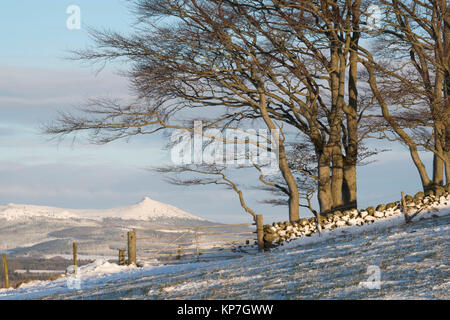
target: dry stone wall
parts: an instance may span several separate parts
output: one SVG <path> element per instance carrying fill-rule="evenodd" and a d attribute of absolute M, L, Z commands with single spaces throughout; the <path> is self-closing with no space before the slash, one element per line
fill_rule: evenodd
<path fill-rule="evenodd" d="M 399 201 L 385 204 L 380 204 L 375 207 L 371 206 L 363 210 L 359 210 L 355 209 L 343 211 L 335 211 L 326 215 L 321 217 L 321 228 L 327 230 L 331 230 L 346 226 L 360 226 L 391 217 L 395 215 L 403 215 L 403 209 Z M 301 237 L 310 236 L 317 231 L 317 223 L 315 218 L 303 218 L 296 222 L 275 222 L 271 225 L 264 225 L 264 243 L 267 248 L 279 245 L 286 241 Z M 424 209 L 431 208 L 438 205 L 445 205 L 450 204 L 450 183 L 444 187 L 438 187 L 433 190 L 429 190 L 426 192 L 417 192 L 414 196 L 406 195 L 405 200 L 409 213 L 413 213 L 422 208 Z"/>

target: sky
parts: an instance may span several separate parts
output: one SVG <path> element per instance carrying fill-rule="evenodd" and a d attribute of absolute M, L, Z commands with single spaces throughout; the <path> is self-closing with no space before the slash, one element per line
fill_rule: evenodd
<path fill-rule="evenodd" d="M 181 187 L 168 184 L 163 175 L 150 171 L 150 167 L 165 165 L 170 161 L 169 151 L 163 150 L 166 140 L 160 135 L 133 138 L 129 141 L 118 141 L 105 145 L 93 145 L 82 139 L 57 142 L 42 134 L 42 125 L 55 119 L 58 111 L 69 111 L 82 104 L 88 99 L 103 96 L 126 98 L 130 96 L 127 80 L 118 75 L 118 71 L 126 69 L 126 65 L 106 66 L 100 73 L 98 67 L 89 66 L 68 59 L 70 50 L 85 48 L 91 44 L 86 28 L 105 28 L 123 32 L 130 31 L 134 21 L 126 0 L 81 0 L 77 1 L 49 0 L 16 0 L 0 2 L 0 36 L 2 40 L 0 55 L 0 204 L 13 203 L 43 205 L 79 209 L 91 209 L 109 208 L 137 203 L 146 196 L 178 207 L 183 210 L 210 220 L 220 222 L 250 222 L 251 218 L 240 206 L 237 196 L 231 191 L 216 187 Z M 411 194 L 420 190 L 419 177 L 406 150 L 401 146 L 391 144 L 387 146 L 374 142 L 379 147 L 393 149 L 378 156 L 375 163 L 358 168 L 359 207 L 363 207 L 398 200 L 401 190 Z M 247 173 L 248 181 L 244 181 L 244 195 L 253 209 L 263 214 L 266 222 L 288 220 L 287 208 L 264 205 L 260 203 L 268 194 L 253 189 L 256 176 Z M 81 29 L 69 29 L 66 22 L 73 14 L 66 9 L 73 4 L 80 8 Z M 428 153 L 422 156 L 428 165 L 432 159 Z M 309 212 L 301 209 L 301 216 L 309 216 Z"/>

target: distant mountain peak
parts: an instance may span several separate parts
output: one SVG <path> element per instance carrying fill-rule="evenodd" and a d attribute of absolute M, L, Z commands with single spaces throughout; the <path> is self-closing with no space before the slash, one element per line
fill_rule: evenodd
<path fill-rule="evenodd" d="M 0 218 L 4 218 L 10 220 L 37 218 L 70 219 L 68 218 L 101 220 L 107 218 L 129 220 L 141 220 L 148 221 L 166 219 L 171 219 L 204 221 L 206 220 L 186 212 L 174 206 L 154 200 L 147 196 L 138 203 L 133 205 L 109 209 L 104 209 L 100 210 L 96 209 L 91 210 L 87 209 L 65 209 L 61 208 L 40 206 L 16 204 L 10 203 L 4 206 L 0 206 Z"/>
<path fill-rule="evenodd" d="M 137 204 L 140 205 L 151 205 L 156 204 L 154 203 L 158 201 L 156 201 L 147 196 L 146 196 Z"/>

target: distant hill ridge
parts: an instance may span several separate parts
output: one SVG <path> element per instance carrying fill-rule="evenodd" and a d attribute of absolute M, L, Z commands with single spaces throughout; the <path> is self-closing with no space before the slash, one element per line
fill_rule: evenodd
<path fill-rule="evenodd" d="M 167 204 L 146 197 L 141 201 L 134 205 L 108 209 L 69 209 L 53 207 L 31 205 L 15 204 L 8 204 L 0 207 L 0 217 L 9 220 L 26 220 L 41 217 L 56 219 L 87 219 L 98 220 L 109 219 L 138 220 L 151 221 L 163 219 L 168 219 L 205 221 L 205 219 L 193 215 L 171 205 Z"/>

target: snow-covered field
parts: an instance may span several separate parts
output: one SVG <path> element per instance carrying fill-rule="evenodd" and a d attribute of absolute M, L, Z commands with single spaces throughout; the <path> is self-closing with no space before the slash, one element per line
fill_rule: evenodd
<path fill-rule="evenodd" d="M 449 239 L 450 206 L 442 206 L 437 209 L 419 214 L 412 223 L 405 224 L 401 215 L 360 227 L 356 226 L 337 229 L 321 234 L 295 240 L 269 252 L 236 257 L 232 259 L 174 265 L 154 265 L 148 263 L 142 268 L 120 266 L 99 260 L 94 263 L 80 268 L 75 282 L 70 278 L 62 278 L 52 282 L 36 282 L 27 284 L 16 290 L 0 289 L 0 299 L 413 299 L 450 299 Z M 363 284 L 377 273 L 373 271 L 380 270 L 380 288 L 369 288 Z M 78 282 L 80 289 L 75 289 Z"/>

